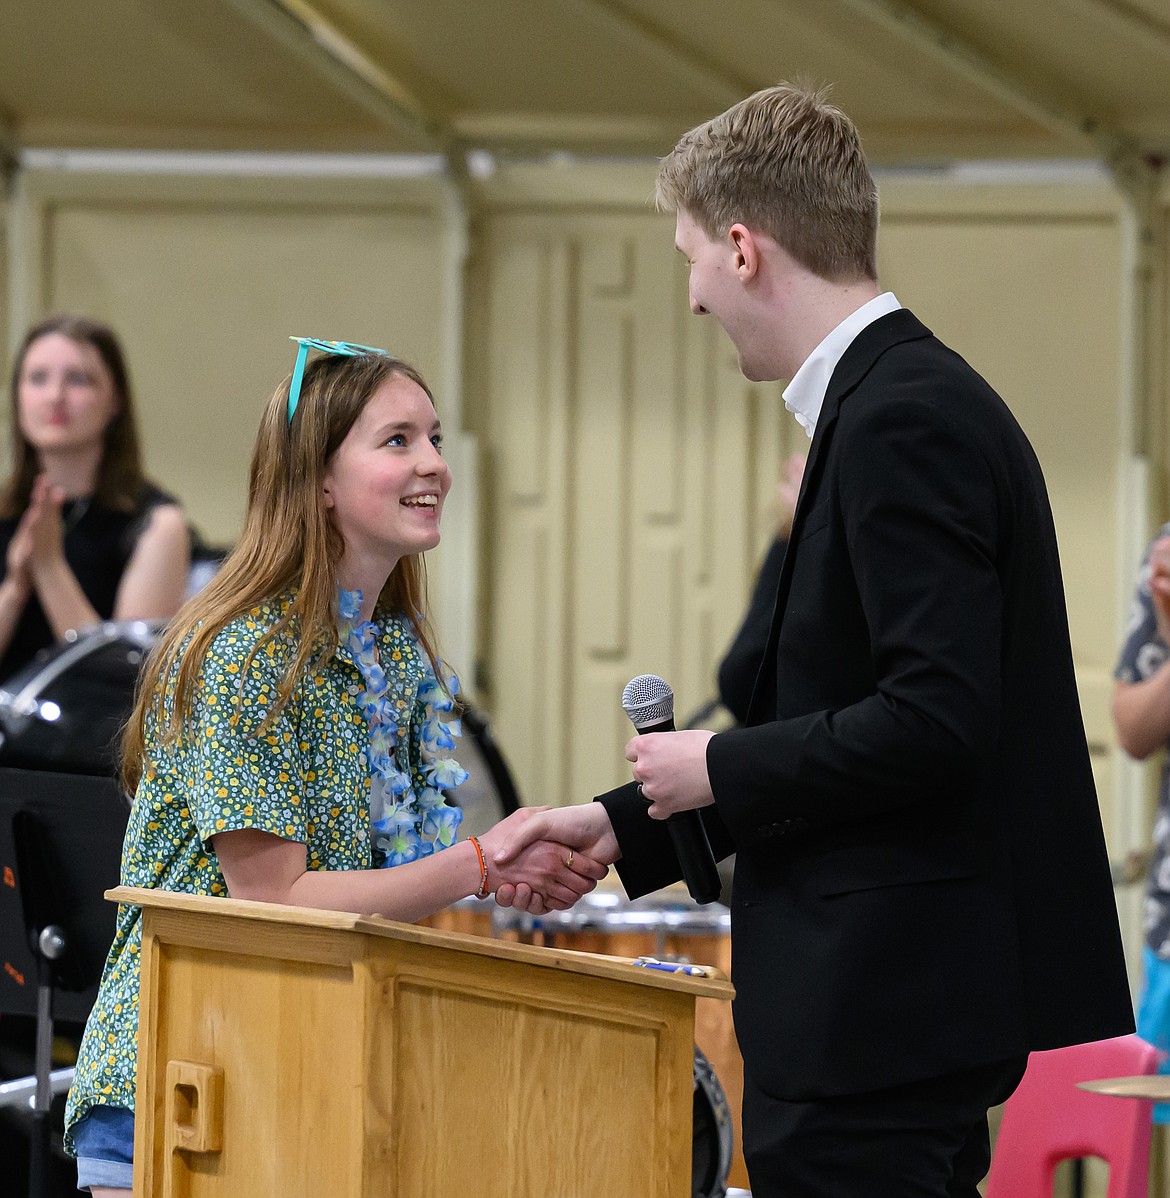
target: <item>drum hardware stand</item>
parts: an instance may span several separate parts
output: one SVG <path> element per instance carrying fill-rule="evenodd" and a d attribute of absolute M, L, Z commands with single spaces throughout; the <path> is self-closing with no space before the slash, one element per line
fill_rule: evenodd
<path fill-rule="evenodd" d="M 54 923 L 42 928 L 37 938 L 38 980 L 35 1066 L 36 1085 L 33 1112 L 33 1125 L 30 1143 L 29 1198 L 48 1198 L 48 1163 L 50 1151 L 50 1110 L 53 1096 L 51 1082 L 53 1024 L 52 1005 L 54 964 L 65 955 L 67 944 L 63 930 Z"/>
<path fill-rule="evenodd" d="M 37 1078 L 35 1074 L 27 1077 L 14 1079 L 0 1083 L 0 1108 L 32 1108 L 36 1098 Z M 54 1096 L 67 1093 L 72 1084 L 75 1071 L 73 1067 L 55 1069 L 49 1074 L 50 1088 Z"/>
<path fill-rule="evenodd" d="M 52 1072 L 53 1000 L 55 988 L 79 989 L 85 987 L 74 955 L 66 915 L 53 881 L 47 838 L 34 813 L 24 810 L 13 816 L 12 824 L 18 865 L 19 887 L 26 933 L 37 964 L 35 1082 L 29 1162 L 29 1198 L 50 1198 L 50 1111 L 54 1090 Z"/>

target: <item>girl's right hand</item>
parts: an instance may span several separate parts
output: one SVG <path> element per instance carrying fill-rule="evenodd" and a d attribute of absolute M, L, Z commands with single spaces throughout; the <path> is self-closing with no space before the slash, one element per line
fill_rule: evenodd
<path fill-rule="evenodd" d="M 599 862 L 580 850 L 575 850 L 555 840 L 537 839 L 513 854 L 502 864 L 495 861 L 495 857 L 506 845 L 515 840 L 518 829 L 548 808 L 523 808 L 501 821 L 479 838 L 488 866 L 488 891 L 494 894 L 503 886 L 510 894 L 521 884 L 542 897 L 545 910 L 566 910 L 592 890 L 608 871 L 608 866 Z"/>

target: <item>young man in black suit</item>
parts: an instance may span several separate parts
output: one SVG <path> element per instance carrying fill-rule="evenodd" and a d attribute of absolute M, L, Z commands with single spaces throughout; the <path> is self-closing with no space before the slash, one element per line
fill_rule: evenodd
<path fill-rule="evenodd" d="M 1015 1089 L 1030 1051 L 1129 1033 L 1133 1025 L 1117 920 L 1075 681 L 1052 517 L 1040 469 L 1025 436 L 995 391 L 876 282 L 877 192 L 851 121 L 816 93 L 787 85 L 760 92 L 683 137 L 659 169 L 658 202 L 676 213 L 676 247 L 689 259 L 691 310 L 715 316 L 734 343 L 749 380 L 791 379 L 784 398 L 812 440 L 763 661 L 744 728 L 635 736 L 626 750 L 637 782 L 582 806 L 533 814 L 523 838 L 547 835 L 613 861 L 631 897 L 679 877 L 662 819 L 679 810 L 701 809 L 716 853 L 737 852 L 732 911 L 736 1030 L 745 1062 L 744 1149 L 756 1198 L 974 1198 L 989 1163 L 986 1111 Z M 540 897 L 522 892 L 513 901 L 539 910 Z"/>

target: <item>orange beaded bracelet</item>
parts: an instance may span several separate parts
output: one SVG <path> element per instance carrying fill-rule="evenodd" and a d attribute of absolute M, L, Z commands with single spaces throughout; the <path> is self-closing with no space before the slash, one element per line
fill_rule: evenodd
<path fill-rule="evenodd" d="M 486 861 L 478 838 L 470 835 L 469 840 L 476 852 L 481 875 L 480 886 L 474 896 L 478 899 L 485 899 L 488 895 L 488 871 Z"/>

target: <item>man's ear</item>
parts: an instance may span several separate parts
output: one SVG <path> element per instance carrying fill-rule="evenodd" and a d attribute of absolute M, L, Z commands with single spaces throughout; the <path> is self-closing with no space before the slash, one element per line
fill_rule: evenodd
<path fill-rule="evenodd" d="M 760 266 L 760 244 L 755 234 L 745 225 L 738 223 L 731 226 L 726 237 L 734 256 L 734 268 L 741 282 L 746 283 L 755 278 Z"/>

